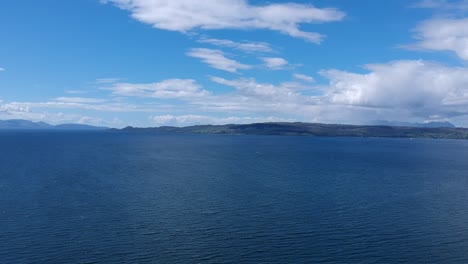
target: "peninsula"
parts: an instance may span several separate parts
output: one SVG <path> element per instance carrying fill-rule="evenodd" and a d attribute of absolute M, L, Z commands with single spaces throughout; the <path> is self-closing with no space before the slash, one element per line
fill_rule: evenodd
<path fill-rule="evenodd" d="M 399 126 L 371 125 L 351 125 L 329 124 L 314 123 L 292 122 L 271 122 L 269 123 L 239 124 L 215 125 L 199 125 L 183 127 L 177 127 L 167 126 L 144 128 L 126 127 L 122 129 L 111 129 L 111 131 L 141 132 L 165 134 L 221 134 L 244 135 L 284 135 L 307 136 L 349 137 L 375 137 L 398 138 L 423 138 L 446 139 L 468 139 L 468 128 L 444 127 L 421 127 Z"/>

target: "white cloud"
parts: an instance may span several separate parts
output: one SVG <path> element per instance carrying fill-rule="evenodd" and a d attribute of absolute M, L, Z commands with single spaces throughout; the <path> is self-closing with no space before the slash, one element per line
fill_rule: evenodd
<path fill-rule="evenodd" d="M 70 94 L 83 94 L 87 93 L 86 91 L 78 90 L 66 90 L 65 93 Z"/>
<path fill-rule="evenodd" d="M 468 1 L 466 0 L 457 1 L 437 0 L 423 0 L 418 3 L 414 4 L 413 7 L 418 8 L 425 8 L 434 9 L 440 11 L 446 11 L 455 12 L 464 11 L 468 11 Z"/>
<path fill-rule="evenodd" d="M 5 69 L 0 67 L 0 72 L 3 71 L 5 71 Z"/>
<path fill-rule="evenodd" d="M 242 124 L 266 122 L 292 121 L 286 119 L 275 117 L 240 117 L 236 116 L 222 117 L 218 117 L 202 115 L 182 115 L 178 116 L 170 115 L 162 115 L 158 116 L 150 116 L 150 119 L 154 125 L 159 126 L 180 126 L 201 125 L 205 125 L 209 124 L 213 125 L 228 124 Z"/>
<path fill-rule="evenodd" d="M 0 100 L 0 119 L 22 119 L 34 121 L 39 121 L 46 122 L 51 124 L 72 123 L 87 124 L 91 125 L 106 126 L 115 126 L 119 124 L 114 120 L 110 122 L 100 118 L 84 116 L 80 115 L 72 114 L 66 114 L 61 112 L 57 112 L 53 113 L 46 111 L 34 111 L 30 104 L 31 103 L 19 103 L 15 102 L 11 103 L 2 103 Z"/>
<path fill-rule="evenodd" d="M 60 102 L 55 100 L 47 102 L 4 102 L 0 100 L 0 119 L 22 119 L 34 121 L 43 121 L 51 124 L 74 123 L 100 126 L 119 127 L 125 126 L 131 124 L 138 124 L 138 120 L 128 120 L 125 122 L 116 117 L 112 118 L 103 118 L 97 112 L 108 112 L 106 113 L 119 112 L 131 113 L 135 112 L 146 113 L 171 112 L 176 112 L 174 106 L 170 106 L 158 104 L 154 105 L 134 105 L 122 103 L 101 103 L 103 104 L 90 103 L 92 104 L 84 103 Z M 80 114 L 76 114 L 78 109 Z M 87 115 L 81 113 L 88 112 Z"/>
<path fill-rule="evenodd" d="M 104 112 L 153 112 L 159 110 L 163 110 L 167 111 L 168 107 L 164 105 L 138 105 L 123 103 L 102 103 L 98 104 L 94 103 L 85 103 L 67 102 L 63 102 L 52 100 L 53 101 L 39 102 L 13 102 L 7 103 L 2 106 L 0 104 L 0 112 L 2 111 L 2 107 L 12 113 L 14 109 L 18 109 L 14 112 L 32 112 L 31 108 L 32 109 L 73 109 L 90 110 Z"/>
<path fill-rule="evenodd" d="M 205 43 L 217 46 L 227 47 L 240 50 L 247 52 L 273 52 L 273 50 L 270 44 L 263 42 L 237 42 L 230 40 L 225 39 L 205 38 L 201 38 L 198 42 Z"/>
<path fill-rule="evenodd" d="M 185 32 L 197 29 L 209 30 L 218 29 L 264 29 L 276 31 L 294 37 L 302 38 L 314 43 L 318 43 L 322 40 L 323 36 L 314 32 L 306 32 L 299 29 L 300 24 L 321 23 L 337 21 L 341 21 L 346 14 L 334 8 L 317 8 L 309 4 L 301 4 L 289 3 L 258 5 L 252 5 L 246 0 L 205 0 L 201 1 L 185 0 L 170 1 L 166 0 L 108 0 L 104 2 L 112 2 L 122 9 L 130 11 L 133 18 L 137 20 L 151 25 L 156 28 L 167 30 Z"/>
<path fill-rule="evenodd" d="M 250 69 L 251 66 L 244 64 L 228 58 L 225 55 L 223 51 L 203 48 L 196 48 L 190 50 L 187 55 L 192 57 L 201 59 L 205 63 L 209 65 L 214 68 L 234 73 L 239 70 L 243 70 Z"/>
<path fill-rule="evenodd" d="M 27 113 L 31 112 L 31 111 L 30 107 L 21 105 L 17 105 L 8 103 L 3 103 L 3 101 L 0 101 L 0 113 L 4 113 L 2 114 L 8 115 L 16 113 Z"/>
<path fill-rule="evenodd" d="M 121 120 L 117 118 L 113 118 L 112 120 L 108 120 L 96 117 L 87 116 L 83 116 L 79 117 L 80 116 L 74 116 L 72 120 L 72 123 L 82 124 L 98 126 L 118 127 L 124 125 L 122 121 Z"/>
<path fill-rule="evenodd" d="M 147 114 L 155 125 L 178 125 L 240 123 L 286 120 L 335 123 L 365 123 L 371 120 L 396 120 L 414 122 L 420 122 L 430 120 L 443 120 L 456 121 L 458 125 L 468 125 L 468 67 L 455 67 L 424 61 L 403 60 L 365 66 L 365 74 L 334 69 L 320 71 L 321 75 L 329 80 L 329 84 L 325 86 L 318 86 L 310 82 L 309 76 L 293 75 L 298 81 L 285 82 L 277 84 L 260 82 L 252 78 L 227 79 L 219 77 L 211 77 L 212 82 L 233 88 L 231 92 L 217 93 L 208 91 L 191 79 L 171 79 L 159 82 L 138 84 L 126 83 L 113 83 L 103 87 L 114 95 L 121 95 L 120 100 L 79 97 L 61 97 L 45 102 L 0 102 L 0 118 L 21 118 L 56 123 L 62 120 L 81 121 L 77 116 L 57 113 L 58 109 L 79 109 L 103 112 L 138 112 Z M 125 103 L 128 97 L 156 98 L 153 102 L 134 104 Z M 87 124 L 94 116 L 81 120 Z M 181 99 L 176 101 L 163 99 Z"/>
<path fill-rule="evenodd" d="M 96 79 L 94 83 L 97 84 L 107 84 L 114 83 L 124 80 L 121 78 L 98 78 L 100 79 Z"/>
<path fill-rule="evenodd" d="M 468 60 L 468 18 L 459 19 L 445 18 L 438 18 L 432 19 L 423 22 L 414 29 L 416 33 L 415 38 L 419 41 L 416 43 L 405 47 L 414 49 L 418 49 L 440 51 L 452 51 L 459 57 L 464 60 Z"/>
<path fill-rule="evenodd" d="M 137 84 L 131 83 L 114 83 L 110 86 L 101 89 L 113 91 L 111 92 L 116 95 L 129 96 L 165 99 L 186 99 L 202 97 L 209 95 L 210 93 L 197 84 L 195 80 L 189 79 L 170 79 L 159 82 Z"/>
<path fill-rule="evenodd" d="M 255 79 L 249 78 L 243 78 L 235 80 L 228 80 L 223 78 L 217 77 L 211 77 L 211 80 L 216 83 L 228 86 L 235 88 L 237 92 L 243 96 L 248 98 L 252 98 L 261 99 L 266 102 L 277 102 L 294 101 L 300 99 L 302 99 L 301 96 L 294 88 L 287 85 L 281 85 L 277 86 L 272 84 L 266 83 L 258 83 Z"/>
<path fill-rule="evenodd" d="M 330 80 L 329 88 L 322 100 L 327 103 L 332 104 L 369 107 L 379 109 L 393 109 L 393 112 L 406 111 L 406 117 L 412 116 L 429 117 L 435 115 L 447 117 L 459 115 L 468 115 L 468 68 L 456 67 L 449 67 L 444 65 L 423 61 L 396 61 L 385 64 L 373 64 L 365 66 L 369 73 L 361 74 L 336 70 L 321 71 L 322 75 Z M 404 115 L 399 118 L 404 119 Z"/>
<path fill-rule="evenodd" d="M 104 99 L 92 98 L 74 97 L 59 97 L 54 99 L 54 101 L 68 103 L 102 103 L 108 101 Z"/>
<path fill-rule="evenodd" d="M 310 76 L 302 74 L 293 74 L 293 77 L 298 80 L 311 83 L 315 82 L 314 78 Z"/>
<path fill-rule="evenodd" d="M 262 57 L 264 58 L 259 58 L 264 62 L 264 66 L 270 69 L 274 70 L 278 70 L 283 69 L 286 65 L 287 67 L 288 63 L 285 59 L 277 57 Z"/>

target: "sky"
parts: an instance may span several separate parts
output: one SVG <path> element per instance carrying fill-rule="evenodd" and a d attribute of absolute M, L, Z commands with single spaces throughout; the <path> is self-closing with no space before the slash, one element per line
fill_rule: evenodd
<path fill-rule="evenodd" d="M 73 1 L 51 0 L 6 0 L 0 2 L 0 119 L 24 119 L 52 123 L 75 123 L 114 127 L 136 126 L 140 127 L 290 121 L 351 124 L 369 124 L 379 120 L 410 122 L 448 121 L 458 126 L 468 127 L 468 0 L 398 0 L 386 1 L 364 0 L 268 0 L 85 0 Z"/>

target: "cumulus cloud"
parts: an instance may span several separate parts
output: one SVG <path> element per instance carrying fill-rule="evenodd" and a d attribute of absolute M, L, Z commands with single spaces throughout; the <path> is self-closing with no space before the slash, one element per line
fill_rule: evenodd
<path fill-rule="evenodd" d="M 110 86 L 101 89 L 113 91 L 111 92 L 116 95 L 150 98 L 169 99 L 186 99 L 202 97 L 209 95 L 210 93 L 204 89 L 192 79 L 170 79 L 159 82 L 153 83 L 143 83 L 139 84 L 131 83 L 114 83 Z"/>
<path fill-rule="evenodd" d="M 230 40 L 226 39 L 206 38 L 204 37 L 199 39 L 199 42 L 214 45 L 216 46 L 227 47 L 234 49 L 241 50 L 247 52 L 272 52 L 274 51 L 270 44 L 269 43 L 261 42 L 253 42 L 247 41 L 241 42 L 237 42 Z"/>
<path fill-rule="evenodd" d="M 288 82 L 279 84 L 261 83 L 252 78 L 243 78 L 231 80 L 218 77 L 211 77 L 213 82 L 234 88 L 233 92 L 226 95 L 219 95 L 203 102 L 203 110 L 219 113 L 246 113 L 252 116 L 268 114 L 272 116 L 287 117 L 292 120 L 314 122 L 357 124 L 367 123 L 371 120 L 399 120 L 413 122 L 421 122 L 429 120 L 457 120 L 461 116 L 468 116 L 468 69 L 459 67 L 452 67 L 425 61 L 395 61 L 389 63 L 366 65 L 367 73 L 358 73 L 336 70 L 336 69 L 320 71 L 321 76 L 329 79 L 329 86 L 309 86 L 303 83 Z M 307 95 L 304 91 L 314 91 L 311 95 Z"/>
<path fill-rule="evenodd" d="M 293 77 L 298 80 L 311 83 L 315 82 L 315 79 L 312 77 L 307 75 L 301 74 L 293 74 Z"/>
<path fill-rule="evenodd" d="M 213 125 L 228 124 L 243 124 L 263 122 L 268 122 L 291 121 L 286 119 L 275 117 L 240 117 L 236 116 L 222 117 L 218 117 L 203 115 L 182 115 L 178 116 L 170 115 L 161 115 L 159 116 L 150 116 L 150 119 L 154 125 L 161 126 L 179 126 L 200 125 L 204 125 L 209 124 Z"/>
<path fill-rule="evenodd" d="M 385 109 L 402 109 L 411 114 L 427 117 L 434 115 L 468 115 L 468 69 L 460 67 L 451 67 L 435 63 L 423 61 L 395 61 L 385 64 L 375 64 L 367 65 L 366 69 L 370 72 L 364 74 L 335 70 L 320 71 L 320 74 L 330 80 L 328 90 L 322 99 L 327 103 Z"/>
<path fill-rule="evenodd" d="M 406 47 L 414 49 L 418 49 L 438 51 L 450 51 L 455 53 L 459 57 L 464 60 L 468 60 L 468 18 L 457 19 L 455 18 L 438 18 L 436 19 L 431 19 L 423 22 L 417 26 L 414 30 L 416 33 L 415 37 L 418 41 L 415 43 Z"/>
<path fill-rule="evenodd" d="M 290 36 L 302 38 L 315 43 L 321 43 L 323 35 L 313 32 L 300 31 L 299 24 L 321 23 L 339 21 L 343 19 L 345 15 L 342 11 L 332 8 L 318 8 L 308 4 L 285 3 L 277 4 L 252 5 L 246 0 L 206 0 L 202 1 L 184 0 L 171 1 L 165 0 L 108 0 L 104 1 L 113 3 L 122 9 L 130 11 L 133 18 L 144 23 L 150 24 L 155 28 L 174 31 L 185 32 L 197 29 L 209 30 L 218 29 L 263 29 L 277 31 Z"/>
<path fill-rule="evenodd" d="M 285 59 L 277 57 L 264 57 L 260 59 L 264 62 L 264 66 L 270 69 L 274 70 L 278 70 L 282 69 L 286 66 L 288 65 L 288 61 L 285 60 Z"/>
<path fill-rule="evenodd" d="M 202 48 L 196 48 L 190 50 L 187 55 L 192 57 L 201 59 L 205 63 L 216 69 L 222 70 L 234 73 L 240 70 L 244 70 L 252 68 L 250 66 L 228 58 L 225 55 L 221 50 L 217 50 Z"/>

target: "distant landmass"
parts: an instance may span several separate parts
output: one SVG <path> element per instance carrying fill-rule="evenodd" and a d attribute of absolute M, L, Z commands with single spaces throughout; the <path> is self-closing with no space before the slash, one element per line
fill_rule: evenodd
<path fill-rule="evenodd" d="M 319 136 L 342 137 L 378 137 L 401 138 L 427 138 L 450 139 L 468 139 L 468 128 L 444 127 L 421 127 L 399 126 L 386 126 L 382 125 L 376 126 L 364 125 L 347 125 L 331 124 L 309 123 L 295 122 L 297 123 L 279 122 L 273 122 L 271 123 L 260 123 L 240 125 L 233 124 L 223 125 L 202 125 L 183 127 L 174 127 L 166 126 L 150 128 L 140 128 L 128 127 L 121 129 L 110 129 L 114 131 L 145 132 L 152 133 L 161 133 L 166 134 L 170 133 L 177 134 L 221 134 L 244 135 L 300 135 Z"/>
<path fill-rule="evenodd" d="M 426 138 L 449 139 L 468 139 L 468 128 L 457 128 L 453 124 L 446 122 L 418 123 L 412 123 L 381 121 L 381 125 L 348 125 L 293 122 L 275 122 L 265 123 L 243 124 L 211 125 L 199 125 L 183 127 L 177 127 L 167 126 L 143 128 L 130 127 L 126 127 L 122 129 L 112 129 L 105 127 L 101 127 L 79 124 L 67 124 L 53 125 L 43 122 L 35 122 L 26 120 L 16 119 L 14 120 L 0 120 L 0 130 L 87 130 L 91 131 L 95 130 L 105 130 L 113 132 L 141 132 L 161 134 L 220 134 L 243 135 L 276 135 L 315 136 L 344 137 L 377 137 L 400 138 Z M 398 124 L 396 125 L 385 125 L 387 124 Z"/>
<path fill-rule="evenodd" d="M 410 127 L 414 127 L 441 128 L 455 128 L 456 126 L 449 122 L 437 122 L 431 121 L 433 122 L 417 123 L 404 122 L 394 121 L 381 120 L 378 120 L 371 122 L 367 125 L 380 126 L 397 126 Z"/>
<path fill-rule="evenodd" d="M 106 127 L 100 127 L 88 125 L 78 124 L 65 124 L 53 125 L 43 122 L 35 122 L 27 120 L 17 119 L 12 120 L 0 120 L 0 129 L 5 130 L 9 129 L 10 130 L 102 130 L 109 129 Z"/>

